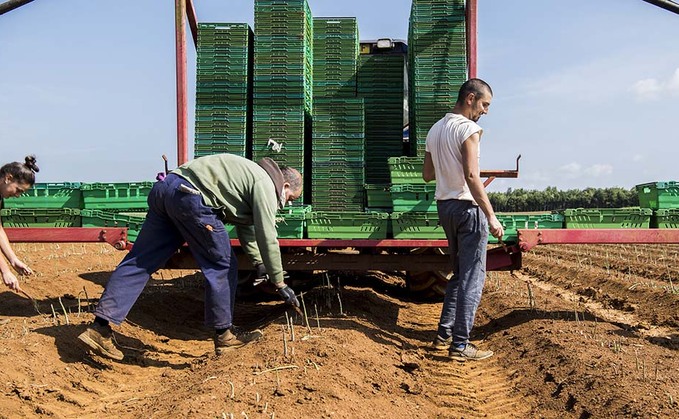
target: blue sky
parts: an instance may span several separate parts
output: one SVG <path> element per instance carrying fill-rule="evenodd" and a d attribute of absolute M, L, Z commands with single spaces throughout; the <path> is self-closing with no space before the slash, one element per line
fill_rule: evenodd
<path fill-rule="evenodd" d="M 484 129 L 481 165 L 483 169 L 513 169 L 516 155 L 522 154 L 520 179 L 496 179 L 489 190 L 513 188 L 543 189 L 550 185 L 560 189 L 619 186 L 629 188 L 639 183 L 661 180 L 679 180 L 676 162 L 679 140 L 679 16 L 639 0 L 479 0 L 479 75 L 492 85 L 495 95 L 490 113 L 479 120 Z M 0 17 L 0 140 L 3 162 L 22 159 L 25 154 L 36 153 L 42 170 L 37 181 L 128 181 L 151 180 L 162 167 L 161 154 L 167 154 L 173 166 L 176 161 L 176 126 L 174 40 L 174 2 L 151 0 L 124 2 L 80 0 L 61 1 L 37 0 Z M 357 16 L 361 39 L 387 37 L 406 39 L 410 0 L 308 0 L 314 16 Z M 199 22 L 254 22 L 253 0 L 194 0 Z M 189 117 L 192 122 L 195 75 L 195 50 L 189 46 Z M 190 140 L 194 129 L 189 122 Z"/>

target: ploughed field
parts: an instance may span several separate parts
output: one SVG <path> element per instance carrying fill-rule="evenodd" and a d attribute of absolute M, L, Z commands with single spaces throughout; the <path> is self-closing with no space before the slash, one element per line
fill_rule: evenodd
<path fill-rule="evenodd" d="M 236 308 L 236 324 L 245 329 L 258 327 L 265 332 L 263 340 L 219 358 L 214 356 L 211 331 L 203 327 L 203 289 L 201 274 L 186 270 L 157 272 L 123 326 L 114 330 L 126 357 L 121 363 L 91 355 L 77 343 L 76 337 L 92 319 L 91 308 L 100 295 L 108 276 L 123 255 L 105 244 L 14 244 L 15 250 L 37 273 L 21 280 L 23 289 L 36 299 L 37 307 L 21 295 L 2 289 L 0 302 L 0 417 L 72 417 L 355 418 L 596 417 L 679 417 L 679 246 L 583 245 L 542 246 L 524 255 L 524 269 L 513 273 L 489 273 L 473 337 L 478 346 L 495 351 L 495 356 L 485 361 L 461 363 L 449 360 L 446 352 L 430 351 L 441 302 L 421 299 L 405 291 L 405 276 L 399 272 L 340 273 L 318 274 L 311 281 L 293 276 L 293 288 L 304 293 L 306 318 L 286 309 L 282 302 L 243 284 Z"/>

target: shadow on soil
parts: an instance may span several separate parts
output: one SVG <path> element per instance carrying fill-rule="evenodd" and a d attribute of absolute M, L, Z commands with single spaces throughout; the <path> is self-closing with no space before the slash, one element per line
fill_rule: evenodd
<path fill-rule="evenodd" d="M 188 354 L 164 350 L 144 344 L 140 340 L 115 333 L 115 338 L 119 348 L 123 351 L 125 358 L 121 363 L 163 368 L 182 369 L 190 367 L 191 361 L 197 357 Z M 66 363 L 76 363 L 85 362 L 99 369 L 110 369 L 110 360 L 104 360 L 96 356 L 88 355 L 89 351 L 76 337 L 86 329 L 87 325 L 59 325 L 38 328 L 33 331 L 53 338 L 61 360 Z M 186 362 L 176 364 L 155 359 L 147 355 L 156 353 L 170 354 L 180 358 L 185 358 Z"/>

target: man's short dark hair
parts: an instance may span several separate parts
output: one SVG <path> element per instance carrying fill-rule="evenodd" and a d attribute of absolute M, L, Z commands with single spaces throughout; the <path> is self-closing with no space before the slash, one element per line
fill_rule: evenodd
<path fill-rule="evenodd" d="M 458 103 L 462 103 L 469 94 L 473 93 L 477 96 L 484 95 L 487 91 L 492 97 L 493 93 L 489 84 L 482 80 L 477 78 L 472 78 L 463 83 L 459 91 L 457 101 Z"/>
<path fill-rule="evenodd" d="M 290 189 L 295 193 L 301 192 L 303 186 L 302 181 L 302 177 L 299 171 L 291 167 L 283 165 L 280 165 L 280 169 L 283 175 L 284 181 L 290 184 Z"/>

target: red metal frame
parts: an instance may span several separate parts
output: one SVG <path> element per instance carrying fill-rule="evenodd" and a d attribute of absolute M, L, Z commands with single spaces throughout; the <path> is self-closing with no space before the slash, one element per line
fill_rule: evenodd
<path fill-rule="evenodd" d="M 127 249 L 129 243 L 127 240 L 127 228 L 118 227 L 94 228 L 73 227 L 55 228 L 51 227 L 49 228 L 3 228 L 10 242 L 98 242 L 104 242 L 108 243 L 118 250 Z"/>
<path fill-rule="evenodd" d="M 537 245 L 556 244 L 679 244 L 679 229 L 542 229 L 525 230 L 519 229 L 518 232 L 519 246 L 522 251 L 528 251 Z"/>
<path fill-rule="evenodd" d="M 478 24 L 477 15 L 477 0 L 467 0 L 466 19 L 467 50 L 468 64 L 468 74 L 469 78 L 477 78 L 477 73 L 478 52 L 477 45 Z"/>

